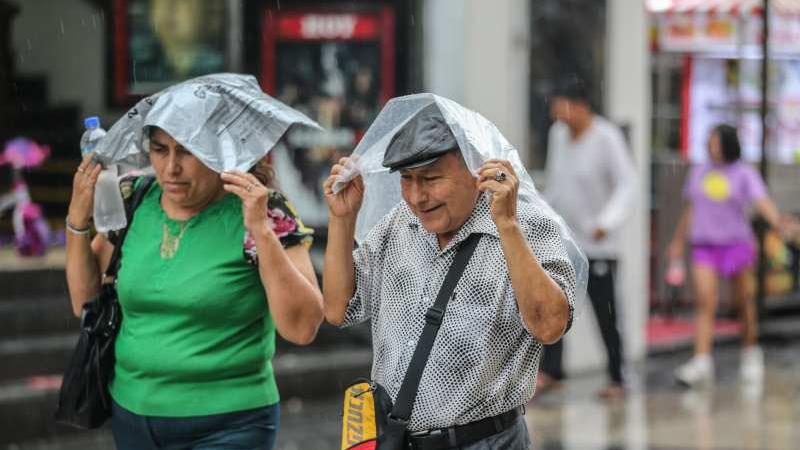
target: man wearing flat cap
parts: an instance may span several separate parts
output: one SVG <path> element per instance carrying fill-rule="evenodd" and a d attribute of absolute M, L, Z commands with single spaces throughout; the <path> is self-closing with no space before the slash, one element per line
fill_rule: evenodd
<path fill-rule="evenodd" d="M 334 166 L 324 186 L 330 214 L 328 242 L 324 270 L 325 316 L 330 323 L 344 327 L 371 319 L 374 350 L 372 377 L 395 401 L 407 372 L 421 369 L 410 362 L 430 315 L 431 308 L 459 247 L 475 235 L 481 237 L 448 302 L 420 381 L 407 429 L 408 449 L 524 449 L 531 445 L 521 408 L 532 398 L 542 345 L 559 340 L 571 321 L 577 279 L 555 220 L 545 212 L 517 199 L 520 180 L 510 161 L 486 158 L 475 175 L 464 160 L 477 150 L 460 146 L 440 107 L 435 102 L 414 114 L 391 139 L 384 153 L 383 166 L 400 174 L 402 201 L 377 223 L 354 251 L 355 221 L 364 198 L 365 182 L 359 175 L 336 194 L 332 185 L 352 162 L 345 157 Z"/>

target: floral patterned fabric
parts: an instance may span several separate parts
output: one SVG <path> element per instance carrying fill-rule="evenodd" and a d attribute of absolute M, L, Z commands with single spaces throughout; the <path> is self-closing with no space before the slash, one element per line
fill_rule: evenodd
<path fill-rule="evenodd" d="M 268 219 L 272 229 L 281 242 L 284 248 L 287 248 L 302 244 L 309 246 L 313 243 L 313 230 L 305 226 L 293 206 L 283 194 L 276 190 L 270 188 L 268 200 Z M 244 237 L 244 255 L 246 260 L 252 264 L 257 265 L 257 257 L 255 241 L 248 231 Z"/>

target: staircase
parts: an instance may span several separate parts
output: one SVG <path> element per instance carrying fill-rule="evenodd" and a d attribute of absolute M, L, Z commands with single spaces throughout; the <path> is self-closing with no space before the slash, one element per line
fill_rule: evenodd
<path fill-rule="evenodd" d="M 56 445 L 76 439 L 107 439 L 108 430 L 82 431 L 59 425 L 52 420 L 62 373 L 77 338 L 78 320 L 73 316 L 67 294 L 63 262 L 63 250 L 55 250 L 40 267 L 31 267 L 30 261 L 22 268 L 11 262 L 17 257 L 9 250 L 4 250 L 0 256 L 0 450 Z M 279 338 L 273 364 L 282 399 L 313 399 L 338 393 L 354 378 L 368 375 L 371 361 L 369 329 L 366 325 L 343 331 L 324 324 L 314 344 L 307 347 L 297 347 Z"/>

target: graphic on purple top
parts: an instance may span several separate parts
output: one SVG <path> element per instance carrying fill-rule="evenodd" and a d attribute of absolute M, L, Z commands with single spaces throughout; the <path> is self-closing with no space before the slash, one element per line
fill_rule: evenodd
<path fill-rule="evenodd" d="M 708 164 L 692 167 L 684 186 L 684 198 L 691 202 L 692 208 L 690 231 L 690 241 L 694 244 L 730 244 L 742 242 L 751 242 L 754 238 L 750 223 L 749 209 L 754 202 L 767 196 L 767 189 L 761 177 L 755 169 L 746 163 L 738 161 L 730 164 Z"/>

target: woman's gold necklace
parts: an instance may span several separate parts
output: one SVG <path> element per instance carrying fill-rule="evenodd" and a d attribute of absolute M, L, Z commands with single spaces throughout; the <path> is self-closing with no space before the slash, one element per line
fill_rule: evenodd
<path fill-rule="evenodd" d="M 180 228 L 177 235 L 171 235 L 170 228 L 165 222 L 163 226 L 162 240 L 160 248 L 160 255 L 162 259 L 173 259 L 177 252 L 182 238 L 186 230 L 189 221 L 180 223 Z"/>

